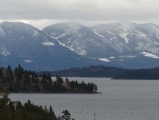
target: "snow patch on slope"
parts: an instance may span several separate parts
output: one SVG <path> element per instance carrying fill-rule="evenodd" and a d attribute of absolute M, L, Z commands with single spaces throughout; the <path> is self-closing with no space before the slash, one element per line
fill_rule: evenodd
<path fill-rule="evenodd" d="M 66 45 L 59 41 L 58 41 L 60 45 L 66 47 Z"/>
<path fill-rule="evenodd" d="M 95 34 L 102 38 L 106 41 L 107 41 L 105 37 L 98 33 L 99 32 L 94 31 Z"/>
<path fill-rule="evenodd" d="M 56 45 L 52 42 L 46 41 L 48 42 L 43 42 L 42 45 L 47 46 L 52 46 Z"/>
<path fill-rule="evenodd" d="M 87 53 L 83 48 L 77 47 L 75 51 L 74 46 L 78 46 L 78 43 L 77 45 L 73 44 L 71 46 L 67 46 L 61 42 L 59 41 L 58 41 L 60 45 L 66 47 L 72 51 L 75 52 L 80 55 L 86 55 Z M 72 42 L 70 41 L 66 42 L 68 43 Z"/>
<path fill-rule="evenodd" d="M 86 55 L 88 53 L 83 49 L 81 50 L 80 50 L 78 54 L 81 55 Z"/>
<path fill-rule="evenodd" d="M 128 33 L 120 33 L 119 35 L 124 39 L 126 43 L 129 43 L 129 39 L 127 37 Z"/>
<path fill-rule="evenodd" d="M 111 56 L 110 59 L 115 59 L 115 57 L 113 56 Z"/>
<path fill-rule="evenodd" d="M 55 37 L 53 32 L 51 38 L 52 38 L 56 40 L 57 40 L 64 37 L 70 33 L 62 34 L 59 36 L 57 36 Z"/>
<path fill-rule="evenodd" d="M 6 50 L 8 49 L 4 48 L 6 47 L 2 47 L 2 50 L 1 48 L 0 53 L 1 55 L 6 57 L 6 56 L 10 55 L 10 52 Z"/>
<path fill-rule="evenodd" d="M 107 58 L 97 58 L 101 61 L 108 62 L 109 62 L 111 61 Z"/>
<path fill-rule="evenodd" d="M 145 39 L 148 39 L 147 35 L 144 33 L 140 31 L 136 31 L 135 33 L 137 33 L 135 35 L 139 38 L 147 40 Z"/>
<path fill-rule="evenodd" d="M 24 60 L 24 62 L 28 63 L 32 63 L 34 61 L 30 60 Z"/>
<path fill-rule="evenodd" d="M 33 36 L 35 37 L 39 35 L 39 33 L 35 30 L 34 29 Z"/>
<path fill-rule="evenodd" d="M 130 56 L 132 55 L 128 56 L 119 56 L 119 58 L 135 58 L 137 56 L 132 56 L 134 55 Z"/>
<path fill-rule="evenodd" d="M 154 58 L 155 59 L 159 59 L 159 56 L 155 55 L 151 53 L 145 52 L 141 52 L 143 53 L 139 53 L 146 57 Z"/>

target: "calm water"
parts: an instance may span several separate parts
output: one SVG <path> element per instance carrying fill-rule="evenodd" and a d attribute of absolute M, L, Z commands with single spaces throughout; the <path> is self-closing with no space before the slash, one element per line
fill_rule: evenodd
<path fill-rule="evenodd" d="M 23 103 L 28 101 L 26 100 L 30 99 L 34 104 L 41 105 L 45 105 L 49 106 L 52 105 L 54 109 L 56 115 L 61 115 L 61 112 L 65 109 L 69 110 L 69 111 L 72 115 L 72 117 L 76 120 L 92 120 L 94 119 L 94 115 L 95 113 L 96 120 L 159 120 L 159 81 L 153 81 L 155 80 L 150 81 L 146 80 L 147 81 L 139 80 L 111 80 L 104 78 L 70 78 L 70 80 L 76 80 L 81 81 L 83 80 L 87 82 L 93 82 L 98 85 L 98 90 L 102 92 L 102 94 L 11 94 L 10 97 L 13 100 L 19 100 Z"/>

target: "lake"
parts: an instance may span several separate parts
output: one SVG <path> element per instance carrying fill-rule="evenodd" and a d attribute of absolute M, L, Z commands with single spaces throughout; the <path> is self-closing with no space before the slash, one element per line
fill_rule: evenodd
<path fill-rule="evenodd" d="M 92 82 L 98 85 L 98 92 L 102 92 L 102 94 L 18 94 L 10 94 L 11 101 L 12 100 L 18 100 L 22 102 L 22 103 L 27 102 L 28 98 L 32 102 L 37 105 L 40 105 L 53 106 L 54 111 L 57 116 L 62 114 L 61 112 L 66 109 L 70 112 L 72 117 L 76 120 L 94 120 L 94 114 L 96 119 L 97 120 L 159 120 L 159 81 L 155 80 L 111 80 L 107 78 L 69 78 L 69 80 L 75 80 L 88 82 Z"/>

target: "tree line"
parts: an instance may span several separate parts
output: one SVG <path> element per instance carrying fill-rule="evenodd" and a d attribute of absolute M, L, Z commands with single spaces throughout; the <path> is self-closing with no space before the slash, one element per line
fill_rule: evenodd
<path fill-rule="evenodd" d="M 45 93 L 96 93 L 98 89 L 97 87 L 98 86 L 93 83 L 85 83 L 83 80 L 80 84 L 78 81 L 70 81 L 66 76 L 65 80 L 61 77 L 57 75 L 56 74 L 56 79 L 54 82 L 52 79 L 50 73 L 44 73 L 41 75 L 39 75 L 34 71 L 23 70 L 25 69 L 20 65 L 13 70 L 9 64 L 7 68 L 1 67 L 0 70 L 0 91 L 2 88 L 3 84 L 8 84 L 10 93 L 11 92 L 20 92 L 25 93 L 23 92 L 30 93 L 36 93 L 40 92 Z"/>
<path fill-rule="evenodd" d="M 8 97 L 9 92 L 8 90 L 8 86 L 6 85 L 4 85 L 1 92 L 0 97 L 0 120 L 73 120 L 75 119 L 71 118 L 71 114 L 66 110 L 63 111 L 61 116 L 57 117 L 56 116 L 54 113 L 52 106 L 49 107 L 49 110 L 46 106 L 44 107 L 35 105 L 29 100 L 25 103 L 23 104 L 19 101 L 11 101 Z"/>
<path fill-rule="evenodd" d="M 104 77 L 111 78 L 119 74 L 121 74 L 127 71 L 129 69 L 118 68 L 112 67 L 102 66 L 98 65 L 100 66 L 87 66 L 82 68 L 76 67 L 78 68 L 72 68 L 63 70 L 55 71 L 48 71 L 50 72 L 45 71 L 45 73 L 51 73 L 51 75 L 55 77 L 57 74 L 61 76 L 76 77 Z"/>
<path fill-rule="evenodd" d="M 111 79 L 133 79 L 148 80 L 159 80 L 159 67 L 155 67 L 157 68 L 143 69 L 139 69 L 129 70 L 121 74 L 115 76 Z"/>

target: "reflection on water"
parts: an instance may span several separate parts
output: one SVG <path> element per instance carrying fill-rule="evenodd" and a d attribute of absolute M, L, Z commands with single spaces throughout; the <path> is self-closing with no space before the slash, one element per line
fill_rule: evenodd
<path fill-rule="evenodd" d="M 159 120 L 159 81 L 154 81 L 156 80 L 151 81 L 135 80 L 112 80 L 105 78 L 68 78 L 71 80 L 75 80 L 89 82 L 94 82 L 98 87 L 99 92 L 102 92 L 102 94 L 10 94 L 10 98 L 13 100 L 19 100 L 24 103 L 25 102 L 29 99 L 30 100 L 35 104 L 40 105 L 45 105 L 49 106 L 52 105 L 56 115 L 59 115 L 65 109 L 69 110 L 75 120 L 93 120 L 94 118 L 94 113 L 96 116 L 96 120 Z"/>

